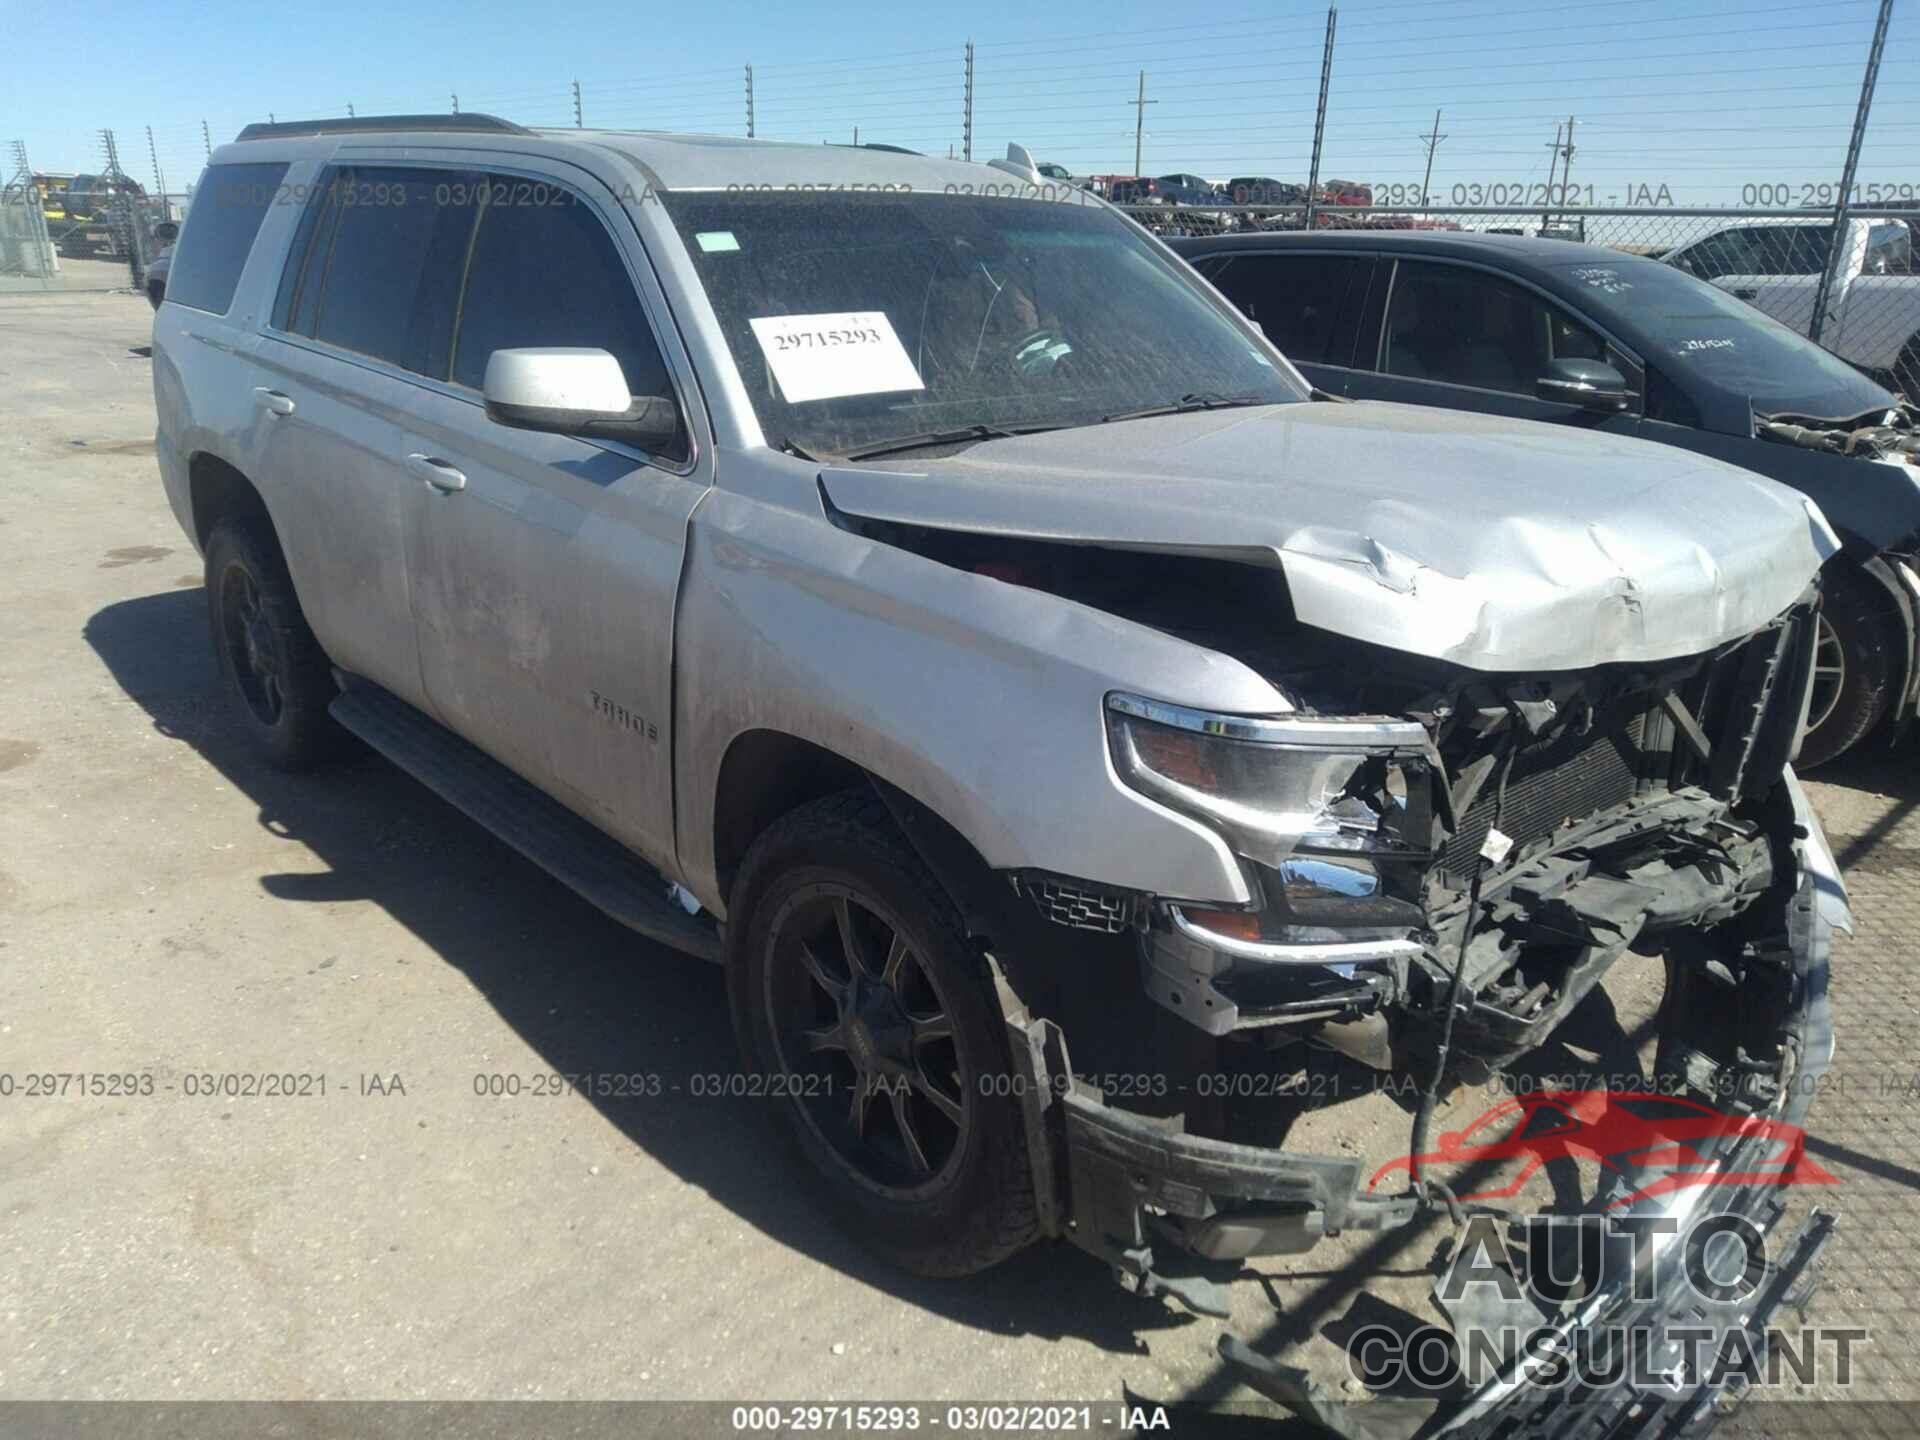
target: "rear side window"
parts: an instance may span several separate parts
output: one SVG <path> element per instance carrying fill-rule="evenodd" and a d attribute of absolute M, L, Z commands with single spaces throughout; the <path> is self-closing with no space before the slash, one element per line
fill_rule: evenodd
<path fill-rule="evenodd" d="M 217 314 L 227 313 L 248 254 L 289 167 L 283 163 L 209 165 L 195 191 L 167 281 L 166 301 Z"/>
<path fill-rule="evenodd" d="M 452 171 L 387 167 L 337 171 L 323 186 L 297 236 L 275 315 L 285 328 L 438 380 L 447 378 L 459 285 L 477 209 L 471 202 L 471 177 Z"/>
<path fill-rule="evenodd" d="M 1282 352 L 1296 363 L 1351 366 L 1374 260 L 1368 257 L 1239 255 L 1208 277 L 1234 305 L 1255 321 Z"/>
<path fill-rule="evenodd" d="M 453 367 L 452 382 L 477 390 L 483 386 L 488 359 L 494 350 L 525 347 L 587 347 L 607 350 L 620 362 L 631 395 L 671 396 L 666 368 L 634 286 L 613 239 L 592 208 L 562 187 L 501 176 L 491 179 L 474 242 Z"/>

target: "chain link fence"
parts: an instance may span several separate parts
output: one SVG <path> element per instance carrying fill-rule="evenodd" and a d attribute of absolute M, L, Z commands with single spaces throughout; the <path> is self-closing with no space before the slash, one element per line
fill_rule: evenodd
<path fill-rule="evenodd" d="M 22 143 L 14 141 L 10 176 L 0 192 L 0 296 L 65 291 L 144 290 L 148 264 L 171 244 L 186 211 L 190 193 L 150 190 L 121 167 L 116 139 L 112 131 L 101 131 L 99 170 L 67 174 L 34 170 Z"/>

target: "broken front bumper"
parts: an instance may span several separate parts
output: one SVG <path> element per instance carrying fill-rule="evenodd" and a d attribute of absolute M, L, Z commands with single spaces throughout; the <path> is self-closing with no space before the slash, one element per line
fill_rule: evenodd
<path fill-rule="evenodd" d="M 1155 1254 L 1184 1252 L 1208 1261 L 1300 1252 L 1343 1230 L 1386 1230 L 1412 1222 L 1427 1206 L 1413 1194 L 1371 1194 L 1362 1160 L 1291 1153 L 1180 1133 L 1174 1123 L 1111 1107 L 1098 1091 L 1074 1081 L 1059 1028 L 1031 1017 L 1002 991 L 1022 1086 L 1043 1224 L 1112 1265 L 1124 1286 L 1142 1294 L 1171 1296 L 1198 1312 L 1228 1314 L 1224 1288 L 1201 1276 L 1168 1272 Z M 1831 1059 L 1833 1038 L 1826 994 L 1832 931 L 1852 928 L 1843 882 L 1821 829 L 1790 770 L 1787 777 L 1800 875 L 1784 916 L 1792 997 L 1779 1023 L 1795 1060 L 1768 1118 L 1798 1126 Z M 1825 1240 L 1831 1222 L 1815 1219 L 1786 1245 L 1760 1298 L 1716 1313 L 1670 1284 L 1653 1296 L 1635 1296 L 1625 1284 L 1602 1289 L 1552 1321 L 1571 1332 L 1598 1325 L 1633 1327 L 1658 1338 L 1677 1325 L 1743 1328 L 1764 1339 L 1767 1316 L 1792 1290 Z M 1710 1185 L 1650 1196 L 1616 1213 L 1666 1219 L 1735 1212 L 1770 1237 L 1785 1207 L 1777 1185 Z M 1467 1434 L 1519 1419 L 1521 1433 L 1567 1399 L 1564 1391 L 1547 1393 L 1516 1374 L 1501 1376 L 1450 1411 L 1441 1428 Z M 1342 1430 L 1346 1407 L 1227 1336 L 1221 1351 L 1247 1382 L 1313 1419 Z M 1703 1378 L 1657 1392 L 1583 1397 L 1618 1417 L 1629 1404 L 1661 1419 L 1646 1434 L 1679 1433 L 1703 1407 L 1723 1399 Z M 1746 1173 L 1741 1150 L 1756 1140 L 1726 1140 L 1719 1155 L 1703 1145 L 1701 1157 L 1724 1175 Z M 1618 1194 L 1636 1193 L 1630 1167 Z"/>

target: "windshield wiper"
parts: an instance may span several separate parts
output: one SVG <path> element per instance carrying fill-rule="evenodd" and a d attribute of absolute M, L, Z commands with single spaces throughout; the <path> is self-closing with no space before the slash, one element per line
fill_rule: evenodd
<path fill-rule="evenodd" d="M 927 448 L 1030 434 L 1064 427 L 1057 425 L 1043 425 L 1000 427 L 983 424 L 976 424 L 945 430 L 923 432 L 876 442 L 844 452 L 844 459 L 857 460 Z"/>
<path fill-rule="evenodd" d="M 1101 417 L 1101 423 L 1105 423 L 1216 409 L 1264 405 L 1276 402 L 1264 397 L 1250 395 L 1228 396 L 1213 392 L 1189 392 L 1176 402 L 1112 413 Z"/>

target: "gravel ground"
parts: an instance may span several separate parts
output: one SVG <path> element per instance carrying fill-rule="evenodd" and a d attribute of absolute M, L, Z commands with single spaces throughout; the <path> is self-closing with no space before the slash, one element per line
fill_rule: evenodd
<path fill-rule="evenodd" d="M 1218 1325 L 1121 1293 L 1089 1258 L 1060 1245 L 963 1284 L 915 1281 L 879 1267 L 814 1215 L 746 1102 L 697 1094 L 734 1067 L 718 971 L 642 943 L 374 756 L 316 777 L 286 778 L 258 766 L 229 722 L 208 651 L 198 559 L 168 513 L 155 472 L 147 306 L 132 295 L 0 298 L 0 546 L 0 1024 L 0 1072 L 131 1075 L 136 1093 L 0 1097 L 0 1394 L 8 1399 L 1113 1399 L 1245 1400 L 1214 1356 Z M 1920 917 L 1920 789 L 1910 747 L 1853 758 L 1809 785 L 1851 881 L 1860 932 L 1835 957 L 1838 1067 L 1810 1122 L 1813 1153 L 1842 1180 L 1817 1198 L 1842 1217 L 1813 1319 L 1870 1329 L 1853 1396 L 1920 1401 L 1913 1317 L 1920 1149 L 1914 920 Z M 1385 1305 L 1433 1319 L 1424 1267 L 1442 1236 L 1429 1229 L 1332 1243 L 1236 1287 L 1235 1328 L 1268 1353 L 1302 1342 L 1324 1368 L 1334 1334 Z M 1606 1071 L 1642 1056 L 1658 971 L 1626 964 L 1542 1058 Z M 1295 1143 L 1389 1159 L 1406 1140 L 1406 1105 L 1379 1093 L 1310 1116 Z M 529 1093 L 550 1072 L 641 1075 L 662 1093 L 625 1098 Z M 213 1076 L 304 1076 L 302 1096 L 201 1095 Z M 1476 1114 L 1487 1094 L 1464 1091 L 1435 1129 Z"/>

